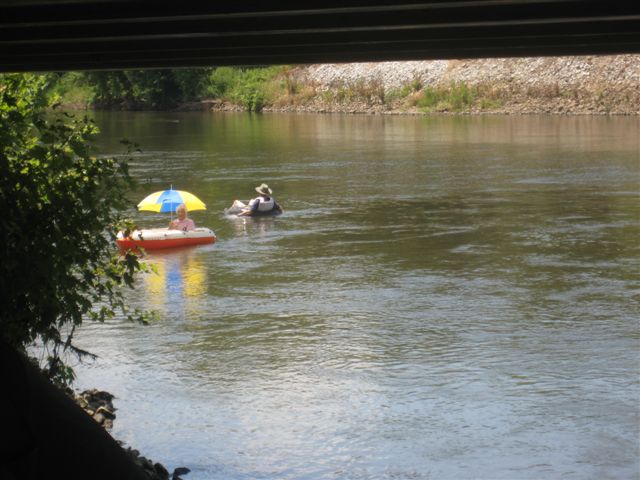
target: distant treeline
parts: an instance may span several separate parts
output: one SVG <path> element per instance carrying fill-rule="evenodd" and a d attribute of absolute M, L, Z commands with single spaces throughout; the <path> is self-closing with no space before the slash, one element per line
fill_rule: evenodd
<path fill-rule="evenodd" d="M 164 70 L 138 70 L 118 71 L 72 72 L 49 74 L 51 91 L 59 96 L 60 102 L 67 105 L 106 109 L 158 109 L 173 108 L 181 104 L 207 99 L 219 99 L 243 106 L 248 110 L 259 111 L 275 86 L 273 80 L 287 76 L 288 67 L 273 67 L 234 68 L 230 67 Z"/>

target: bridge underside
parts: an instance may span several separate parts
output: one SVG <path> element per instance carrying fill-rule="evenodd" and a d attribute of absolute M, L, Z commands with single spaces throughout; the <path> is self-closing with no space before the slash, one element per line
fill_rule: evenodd
<path fill-rule="evenodd" d="M 197 2 L 189 0 L 171 2 L 114 0 L 92 1 L 18 0 L 0 5 L 0 71 L 49 71 L 277 64 L 323 63 L 368 61 L 640 53 L 640 1 L 538 0 L 456 0 L 452 1 L 404 0 L 307 0 L 292 8 L 292 2 L 274 0 L 266 1 Z"/>

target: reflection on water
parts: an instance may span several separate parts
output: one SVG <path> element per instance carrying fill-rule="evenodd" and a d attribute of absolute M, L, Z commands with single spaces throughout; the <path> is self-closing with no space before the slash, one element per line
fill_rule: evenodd
<path fill-rule="evenodd" d="M 189 247 L 154 252 L 145 257 L 144 261 L 151 266 L 152 271 L 142 276 L 142 280 L 149 300 L 146 308 L 174 315 L 181 311 L 183 317 L 198 312 L 199 301 L 206 293 L 208 278 L 207 270 L 199 257 L 203 254 L 195 248 Z"/>
<path fill-rule="evenodd" d="M 187 465 L 192 479 L 448 478 L 452 479 L 639 478 L 640 315 L 640 143 L 638 118 L 543 117 L 414 117 L 99 113 L 105 151 L 116 151 L 123 135 L 143 145 L 144 152 L 135 158 L 131 171 L 152 191 L 170 185 L 196 193 L 209 208 L 192 214 L 197 224 L 215 229 L 217 244 L 149 255 L 159 274 L 146 275 L 131 301 L 160 312 L 160 320 L 145 328 L 121 322 L 88 326 L 79 333 L 80 345 L 100 355 L 98 362 L 79 369 L 80 386 L 103 388 L 115 392 L 119 410 L 114 435 L 171 467 Z M 286 211 L 277 218 L 234 218 L 223 215 L 224 207 L 266 181 Z M 131 209 L 139 225 L 164 226 L 165 219 Z"/>
<path fill-rule="evenodd" d="M 277 221 L 275 217 L 249 217 L 230 215 L 226 216 L 232 226 L 237 237 L 251 237 L 264 238 L 273 227 L 276 221 Z"/>

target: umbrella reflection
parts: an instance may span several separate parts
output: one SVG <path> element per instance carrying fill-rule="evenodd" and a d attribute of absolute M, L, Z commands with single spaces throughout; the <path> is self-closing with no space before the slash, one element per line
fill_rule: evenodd
<path fill-rule="evenodd" d="M 190 313 L 197 313 L 200 302 L 196 300 L 204 300 L 207 293 L 207 272 L 197 253 L 192 249 L 183 249 L 149 255 L 146 259 L 147 263 L 154 266 L 156 272 L 152 272 L 144 276 L 144 283 L 147 291 L 151 309 L 171 312 L 175 310 L 186 311 Z"/>

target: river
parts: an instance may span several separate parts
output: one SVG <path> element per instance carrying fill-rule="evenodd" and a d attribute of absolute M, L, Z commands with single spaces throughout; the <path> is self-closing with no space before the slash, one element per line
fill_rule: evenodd
<path fill-rule="evenodd" d="M 197 113 L 96 113 L 101 152 L 120 154 L 122 137 L 141 144 L 130 166 L 141 185 L 132 197 L 132 206 L 151 192 L 172 186 L 199 195 L 209 209 L 189 214 L 199 226 L 210 226 L 219 237 L 216 244 L 148 255 L 158 274 L 143 276 L 129 298 L 133 305 L 157 310 L 159 319 L 147 327 L 116 319 L 105 324 L 87 324 L 79 331 L 77 344 L 99 355 L 98 360 L 77 366 L 78 388 L 99 388 L 115 393 L 117 412 L 113 435 L 169 468 L 190 467 L 187 479 L 441 479 L 640 478 L 640 369 L 640 121 L 637 117 L 467 116 L 369 116 Z M 286 212 L 278 218 L 242 219 L 226 217 L 222 211 L 236 199 L 249 199 L 261 182 L 267 182 Z M 143 226 L 165 226 L 168 216 L 131 210 L 130 215 Z"/>

